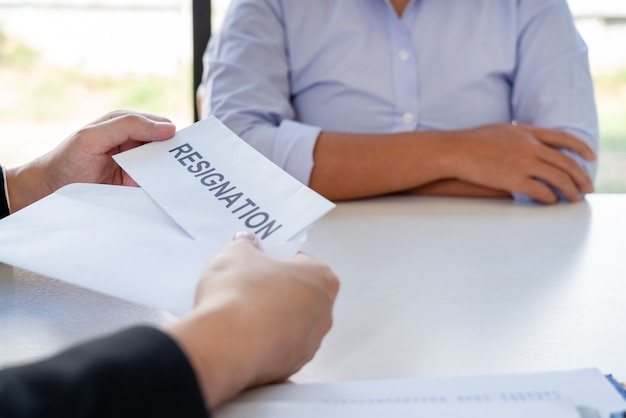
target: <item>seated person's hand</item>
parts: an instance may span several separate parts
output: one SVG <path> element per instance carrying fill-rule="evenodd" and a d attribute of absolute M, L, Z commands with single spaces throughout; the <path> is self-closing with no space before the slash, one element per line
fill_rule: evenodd
<path fill-rule="evenodd" d="M 584 142 L 567 133 L 558 130 L 522 125 L 498 124 L 451 132 L 450 151 L 449 157 L 445 159 L 450 172 L 456 173 L 455 178 L 442 180 L 410 190 L 410 194 L 420 194 L 489 197 L 503 197 L 516 192 L 525 194 L 540 202 L 551 203 L 558 201 L 558 197 L 549 186 L 559 191 L 570 201 L 580 201 L 583 194 L 593 192 L 593 185 L 591 179 L 575 160 L 557 150 L 561 148 L 566 149 L 589 161 L 597 159 L 593 150 Z"/>
<path fill-rule="evenodd" d="M 263 384 L 283 381 L 298 370 L 313 357 L 332 324 L 332 309 L 339 287 L 338 279 L 328 267 L 306 254 L 298 254 L 292 261 L 282 261 L 269 257 L 258 249 L 254 235 L 243 233 L 214 258 L 205 270 L 197 290 L 195 308 L 192 314 L 167 330 L 179 343 L 192 362 L 208 405 L 214 407 L 229 399 L 245 388 Z"/>

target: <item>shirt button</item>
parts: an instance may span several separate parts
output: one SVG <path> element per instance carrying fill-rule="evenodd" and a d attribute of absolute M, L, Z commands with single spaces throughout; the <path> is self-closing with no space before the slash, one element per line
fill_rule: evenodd
<path fill-rule="evenodd" d="M 398 56 L 401 61 L 406 61 L 409 59 L 410 55 L 410 53 L 405 49 L 403 49 L 399 51 Z"/>
<path fill-rule="evenodd" d="M 402 119 L 404 123 L 408 125 L 409 124 L 413 123 L 415 119 L 414 115 L 411 113 L 407 112 L 402 115 Z"/>

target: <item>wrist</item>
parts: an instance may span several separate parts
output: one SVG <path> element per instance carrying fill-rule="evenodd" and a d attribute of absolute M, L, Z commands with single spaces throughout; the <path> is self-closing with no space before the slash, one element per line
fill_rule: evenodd
<path fill-rule="evenodd" d="M 17 167 L 17 168 L 6 169 L 6 177 L 7 193 L 10 212 L 13 213 L 23 208 L 33 202 L 29 197 L 33 192 L 31 186 L 27 180 L 29 176 L 28 172 L 24 172 L 24 167 Z"/>
<path fill-rule="evenodd" d="M 463 146 L 463 135 L 464 131 L 441 131 L 438 143 L 441 146 L 438 159 L 442 173 L 441 178 L 446 179 L 462 180 L 462 172 L 465 159 L 467 158 L 466 151 Z"/>
<path fill-rule="evenodd" d="M 39 166 L 36 160 L 22 166 L 6 170 L 6 177 L 9 206 L 11 214 L 29 205 L 46 196 L 52 192 L 47 185 L 45 172 Z"/>
<path fill-rule="evenodd" d="M 423 165 L 420 170 L 428 170 L 432 175 L 427 184 L 433 181 L 437 181 L 453 179 L 458 179 L 459 171 L 459 167 L 462 162 L 462 155 L 463 151 L 460 148 L 461 140 L 459 139 L 461 131 L 449 131 L 442 130 L 438 131 L 429 131 L 417 133 L 423 137 L 421 150 L 416 151 L 425 154 L 423 159 L 427 165 Z"/>
<path fill-rule="evenodd" d="M 197 311 L 164 329 L 179 345 L 188 358 L 196 374 L 197 380 L 204 397 L 205 402 L 209 408 L 214 408 L 229 400 L 246 388 L 252 383 L 254 374 L 250 366 L 255 362 L 253 353 L 245 353 L 248 346 L 245 333 L 239 323 L 232 318 L 239 316 L 235 308 L 228 308 L 201 312 Z"/>

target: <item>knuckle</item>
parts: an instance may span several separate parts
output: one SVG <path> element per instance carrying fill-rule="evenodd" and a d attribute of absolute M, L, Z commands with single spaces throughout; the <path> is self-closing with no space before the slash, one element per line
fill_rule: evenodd
<path fill-rule="evenodd" d="M 121 114 L 118 118 L 121 120 L 131 123 L 135 123 L 144 120 L 144 118 L 140 115 L 133 113 L 127 113 L 125 114 Z"/>
<path fill-rule="evenodd" d="M 86 150 L 92 150 L 92 146 L 95 146 L 100 140 L 100 135 L 97 134 L 100 129 L 97 125 L 89 125 L 81 128 L 74 132 L 72 136 L 76 142 L 80 143 L 84 146 Z"/>
<path fill-rule="evenodd" d="M 117 118 L 131 113 L 130 111 L 122 109 L 118 109 L 113 111 L 112 111 L 107 114 L 108 118 L 111 119 Z"/>
<path fill-rule="evenodd" d="M 333 294 L 335 295 L 339 292 L 340 282 L 338 276 L 334 273 L 330 267 L 326 266 L 325 268 L 324 277 L 325 275 L 327 285 Z"/>
<path fill-rule="evenodd" d="M 122 125 L 127 127 L 134 126 L 147 123 L 147 119 L 141 115 L 136 113 L 125 111 L 119 111 L 115 117 L 111 118 L 112 122 L 116 124 Z"/>
<path fill-rule="evenodd" d="M 329 315 L 324 328 L 324 335 L 325 335 L 331 330 L 333 325 L 334 325 L 334 320 L 332 316 L 333 315 Z"/>

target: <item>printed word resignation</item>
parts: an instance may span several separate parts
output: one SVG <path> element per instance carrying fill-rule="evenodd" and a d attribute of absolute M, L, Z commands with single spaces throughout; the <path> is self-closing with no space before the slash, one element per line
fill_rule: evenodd
<path fill-rule="evenodd" d="M 236 186 L 232 185 L 230 181 L 226 180 L 224 175 L 218 172 L 209 161 L 205 160 L 201 154 L 194 150 L 188 143 L 169 150 L 180 164 L 185 167 L 187 171 L 193 175 L 216 197 L 218 201 L 222 201 L 228 209 L 262 240 L 268 237 L 283 226 L 278 224 L 252 200 L 245 197 L 243 192 L 238 191 Z"/>

